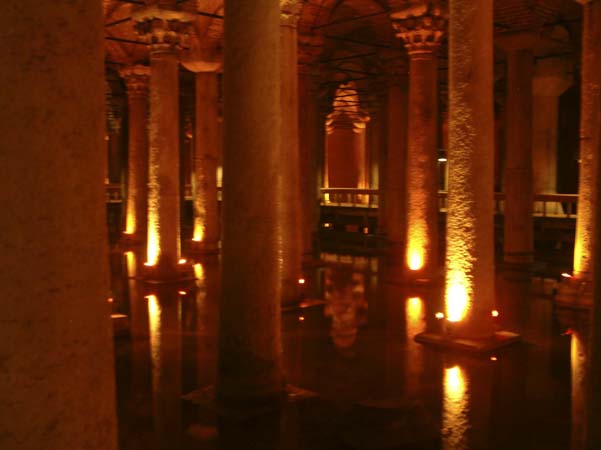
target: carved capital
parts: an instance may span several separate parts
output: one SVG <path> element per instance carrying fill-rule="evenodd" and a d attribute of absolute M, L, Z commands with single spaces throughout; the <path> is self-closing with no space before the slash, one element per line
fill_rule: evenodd
<path fill-rule="evenodd" d="M 147 96 L 150 73 L 149 67 L 141 65 L 136 65 L 123 68 L 119 71 L 120 76 L 124 79 L 129 97 L 145 97 Z"/>
<path fill-rule="evenodd" d="M 280 24 L 286 26 L 297 27 L 302 7 L 302 2 L 299 0 L 280 0 Z"/>
<path fill-rule="evenodd" d="M 134 12 L 131 16 L 135 22 L 135 30 L 150 46 L 151 52 L 169 52 L 176 51 L 185 46 L 190 37 L 191 25 L 196 16 L 187 12 L 164 9 L 154 5 Z"/>
<path fill-rule="evenodd" d="M 413 1 L 404 8 L 391 14 L 392 23 L 397 37 L 401 38 L 410 56 L 429 54 L 434 53 L 438 48 L 446 30 L 447 22 L 447 14 L 446 5 L 443 1 L 427 2 L 417 2 Z"/>

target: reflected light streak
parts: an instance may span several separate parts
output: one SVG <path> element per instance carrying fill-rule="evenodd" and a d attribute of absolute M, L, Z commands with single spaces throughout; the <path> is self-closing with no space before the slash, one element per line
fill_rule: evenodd
<path fill-rule="evenodd" d="M 133 251 L 127 251 L 126 253 L 125 251 L 126 261 L 127 273 L 128 277 L 132 278 L 136 276 L 136 259 L 135 255 Z"/>
<path fill-rule="evenodd" d="M 423 315 L 423 300 L 419 297 L 412 297 L 407 300 L 406 309 L 407 328 L 408 336 L 412 337 L 417 334 L 421 331 L 421 327 Z"/>
<path fill-rule="evenodd" d="M 147 259 L 146 266 L 153 266 L 157 264 L 160 252 L 160 236 L 158 218 L 158 189 L 154 188 L 149 184 L 148 217 L 147 253 Z"/>
<path fill-rule="evenodd" d="M 128 199 L 127 204 L 126 221 L 126 225 L 124 233 L 127 234 L 134 234 L 137 228 L 135 209 L 135 203 L 132 199 Z"/>
<path fill-rule="evenodd" d="M 469 406 L 468 380 L 462 368 L 458 366 L 444 369 L 444 391 L 443 406 L 442 429 L 443 450 L 466 450 L 468 447 L 467 433 L 470 427 L 468 406 Z"/>
<path fill-rule="evenodd" d="M 161 310 L 157 296 L 153 294 L 147 296 L 148 302 L 148 309 L 149 325 L 150 339 L 151 359 L 154 370 L 160 367 L 160 357 L 161 353 L 160 348 L 160 344 Z"/>
<path fill-rule="evenodd" d="M 196 280 L 196 284 L 199 288 L 200 287 L 204 284 L 205 278 L 205 274 L 203 265 L 201 263 L 197 263 L 193 265 L 194 272 Z"/>

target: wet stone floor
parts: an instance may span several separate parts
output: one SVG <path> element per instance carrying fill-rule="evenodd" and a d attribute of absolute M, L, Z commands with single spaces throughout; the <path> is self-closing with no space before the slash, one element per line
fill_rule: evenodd
<path fill-rule="evenodd" d="M 187 286 L 153 288 L 133 279 L 141 261 L 132 253 L 112 255 L 113 312 L 128 315 L 128 334 L 115 339 L 116 372 L 121 450 L 208 449 L 244 450 L 249 449 L 317 450 L 386 449 L 461 450 L 496 449 L 569 450 L 571 435 L 579 416 L 579 386 L 571 381 L 583 360 L 570 356 L 578 348 L 556 311 L 550 295 L 543 295 L 541 285 L 511 274 L 497 275 L 498 326 L 520 332 L 524 341 L 486 357 L 468 357 L 425 347 L 412 339 L 416 334 L 440 325 L 434 314 L 442 310 L 441 293 L 435 289 L 413 288 L 397 284 L 377 258 L 322 255 L 324 264 L 308 273 L 302 288 L 308 301 L 303 308 L 283 312 L 283 352 L 287 380 L 294 394 L 280 411 L 235 420 L 220 417 L 203 398 L 203 392 L 215 384 L 220 269 L 216 263 L 195 264 L 197 281 Z"/>

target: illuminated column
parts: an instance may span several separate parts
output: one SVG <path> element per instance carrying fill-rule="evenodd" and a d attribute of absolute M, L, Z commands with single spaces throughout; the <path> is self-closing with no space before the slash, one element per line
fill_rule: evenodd
<path fill-rule="evenodd" d="M 0 20 L 7 49 L 0 53 L 0 84 L 2 91 L 0 114 L 2 185 L 0 200 L 3 210 L 0 238 L 0 274 L 3 310 L 0 328 L 0 393 L 0 446 L 4 449 L 62 449 L 117 450 L 112 332 L 110 319 L 105 196 L 103 180 L 106 156 L 104 102 L 104 34 L 101 2 L 62 1 L 50 2 L 7 0 L 0 5 Z"/>
<path fill-rule="evenodd" d="M 149 41 L 151 74 L 150 79 L 149 171 L 148 188 L 147 266 L 150 277 L 160 279 L 173 279 L 178 277 L 178 262 L 180 258 L 180 243 L 179 124 L 179 48 L 188 24 L 195 17 L 182 12 L 165 9 L 155 6 L 149 6 L 135 12 L 133 16 L 138 33 Z"/>
<path fill-rule="evenodd" d="M 283 391 L 280 318 L 281 274 L 279 233 L 278 190 L 283 155 L 280 145 L 280 9 L 278 0 L 256 0 L 252 2 L 225 0 L 224 91 L 224 148 L 222 268 L 223 277 L 220 315 L 217 396 L 221 402 L 261 402 L 279 399 Z"/>
<path fill-rule="evenodd" d="M 336 188 L 336 187 L 355 188 L 359 188 L 360 172 L 360 166 L 363 160 L 357 152 L 359 148 L 356 144 L 355 133 L 355 125 L 347 116 L 342 119 L 335 118 L 329 125 L 327 132 L 327 178 L 328 182 L 327 187 Z"/>
<path fill-rule="evenodd" d="M 566 60 L 559 58 L 551 58 L 537 61 L 533 82 L 533 106 L 532 110 L 533 116 L 533 172 L 534 194 L 557 194 L 557 138 L 559 97 L 572 83 L 570 74 L 571 68 Z M 560 203 L 554 202 L 546 204 L 546 214 L 553 214 L 562 212 Z M 543 204 L 535 204 L 536 212 L 543 213 Z"/>
<path fill-rule="evenodd" d="M 492 3 L 487 0 L 455 0 L 450 4 L 449 73 L 449 145 L 448 153 L 449 179 L 447 223 L 446 288 L 445 298 L 447 319 L 452 322 L 461 322 L 456 324 L 456 334 L 477 338 L 492 336 L 493 331 L 491 312 L 494 302 L 494 284 L 493 207 L 494 120 L 493 111 L 493 29 Z"/>
<path fill-rule="evenodd" d="M 504 207 L 504 262 L 514 264 L 527 264 L 533 262 L 533 193 L 532 144 L 532 80 L 534 59 L 531 50 L 519 48 L 512 48 L 507 51 L 507 63 L 506 138 L 504 185 L 505 198 Z"/>
<path fill-rule="evenodd" d="M 324 145 L 318 139 L 319 134 L 318 129 L 324 125 L 319 122 L 319 106 L 317 100 L 315 81 L 312 75 L 307 73 L 301 73 L 299 79 L 299 141 L 300 163 L 300 180 L 302 231 L 302 248 L 303 260 L 313 259 L 313 246 L 314 236 L 317 232 L 317 226 L 319 218 L 318 200 L 319 196 L 318 187 L 318 148 Z"/>
<path fill-rule="evenodd" d="M 368 181 L 368 169 L 369 167 L 367 155 L 368 154 L 366 146 L 366 125 L 369 120 L 369 117 L 361 117 L 353 122 L 353 153 L 356 157 L 357 163 L 358 178 L 356 188 L 365 189 L 369 187 Z"/>
<path fill-rule="evenodd" d="M 194 222 L 193 239 L 191 248 L 192 252 L 209 253 L 218 253 L 219 233 L 218 194 L 217 187 L 218 151 L 220 137 L 218 119 L 218 85 L 217 72 L 201 72 L 196 74 L 196 114 L 194 158 L 193 189 Z"/>
<path fill-rule="evenodd" d="M 438 208 L 437 185 L 437 164 L 438 78 L 437 51 L 446 26 L 445 13 L 436 1 L 422 8 L 409 8 L 392 14 L 393 25 L 399 38 L 403 40 L 409 56 L 409 102 L 408 125 L 407 173 L 407 244 L 406 265 L 415 275 L 427 278 L 435 277 L 437 270 Z"/>
<path fill-rule="evenodd" d="M 596 181 L 598 177 L 599 151 L 601 140 L 601 84 L 599 77 L 601 70 L 601 55 L 598 50 L 601 46 L 601 2 L 597 0 L 593 1 L 581 0 L 583 13 L 581 89 L 580 142 L 580 161 L 578 211 L 576 229 L 574 255 L 574 276 L 579 281 L 590 281 L 592 277 L 592 267 L 594 238 L 596 227 L 595 209 L 597 205 Z"/>
<path fill-rule="evenodd" d="M 299 299 L 299 285 L 298 280 L 302 278 L 301 265 L 301 229 L 299 225 L 300 219 L 300 168 L 299 147 L 298 46 L 297 26 L 301 3 L 294 0 L 281 1 L 280 30 L 280 80 L 281 136 L 281 164 L 279 172 L 280 176 L 277 191 L 278 198 L 277 202 L 280 227 L 275 230 L 279 235 L 282 270 L 282 304 L 298 303 Z"/>
<path fill-rule="evenodd" d="M 385 226 L 392 256 L 398 265 L 397 258 L 404 259 L 406 232 L 405 227 L 406 195 L 407 183 L 406 179 L 407 151 L 407 125 L 408 121 L 407 98 L 407 76 L 399 75 L 390 85 L 388 91 L 388 149 L 387 162 L 386 221 Z"/>
<path fill-rule="evenodd" d="M 128 170 L 125 226 L 124 237 L 136 243 L 144 242 L 146 235 L 148 165 L 148 144 L 147 123 L 149 67 L 137 65 L 120 70 L 120 74 L 124 79 L 127 87 L 128 105 L 128 136 L 129 140 L 128 151 Z"/>

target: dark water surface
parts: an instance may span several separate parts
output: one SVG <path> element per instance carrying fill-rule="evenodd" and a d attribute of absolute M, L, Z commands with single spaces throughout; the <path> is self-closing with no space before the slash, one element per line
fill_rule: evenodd
<path fill-rule="evenodd" d="M 114 312 L 128 315 L 132 334 L 115 340 L 116 370 L 121 450 L 206 449 L 272 449 L 309 450 L 334 449 L 433 449 L 458 450 L 499 449 L 565 450 L 570 448 L 573 417 L 576 428 L 581 418 L 581 393 L 577 382 L 572 388 L 572 369 L 577 375 L 584 361 L 577 357 L 579 345 L 574 334 L 564 334 L 567 326 L 560 321 L 550 296 L 533 293 L 542 290 L 542 281 L 535 283 L 514 274 L 497 275 L 497 304 L 499 325 L 521 333 L 525 341 L 493 355 L 478 358 L 440 352 L 413 341 L 415 334 L 438 325 L 435 313 L 442 310 L 441 293 L 434 289 L 417 289 L 390 282 L 395 278 L 377 258 L 323 255 L 326 266 L 312 270 L 302 287 L 306 297 L 322 301 L 283 314 L 284 360 L 288 383 L 304 391 L 279 411 L 240 421 L 221 419 L 211 407 L 182 397 L 215 383 L 220 268 L 216 262 L 196 265 L 197 282 L 187 286 L 154 288 L 131 279 L 141 261 L 133 253 L 112 256 Z"/>

